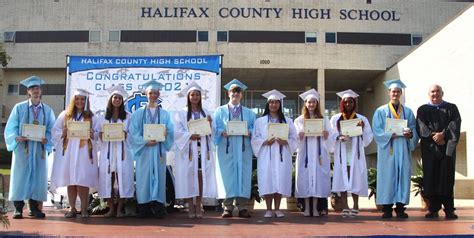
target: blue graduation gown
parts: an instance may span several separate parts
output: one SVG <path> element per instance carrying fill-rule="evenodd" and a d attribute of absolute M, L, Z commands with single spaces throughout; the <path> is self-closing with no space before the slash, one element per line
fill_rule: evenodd
<path fill-rule="evenodd" d="M 140 204 L 156 201 L 162 203 L 166 203 L 166 152 L 169 151 L 173 143 L 173 126 L 169 112 L 160 108 L 158 119 L 153 123 L 160 124 L 164 124 L 166 127 L 167 133 L 165 141 L 152 146 L 146 146 L 147 141 L 144 140 L 143 135 L 143 124 L 151 124 L 152 122 L 146 112 L 145 108 L 140 108 L 133 113 L 130 120 L 129 131 L 135 162 L 136 160 L 136 189 L 137 199 Z M 160 160 L 160 153 L 162 157 Z"/>
<path fill-rule="evenodd" d="M 228 105 L 226 104 L 217 108 L 214 114 L 214 123 L 216 135 L 214 137 L 214 142 L 216 146 L 217 155 L 216 166 L 216 175 L 218 190 L 218 198 L 220 199 L 236 197 L 241 197 L 250 198 L 252 170 L 252 162 L 253 154 L 251 144 L 250 137 L 236 136 L 230 136 L 226 138 L 222 136 L 222 132 L 226 130 L 226 125 L 229 120 L 229 114 Z M 255 113 L 246 107 L 242 107 L 242 119 L 247 122 L 248 130 L 250 134 L 253 130 L 255 118 Z"/>
<path fill-rule="evenodd" d="M 33 110 L 29 105 L 29 99 L 15 105 L 8 119 L 4 133 L 5 140 L 8 151 L 13 151 L 11 173 L 9 199 L 11 201 L 19 201 L 29 199 L 40 201 L 46 201 L 47 199 L 47 154 L 52 151 L 53 143 L 51 137 L 51 130 L 55 122 L 55 116 L 53 110 L 47 105 L 43 103 L 38 116 L 39 125 L 43 125 L 46 127 L 45 136 L 48 142 L 44 146 L 39 142 L 30 141 L 18 143 L 15 138 L 21 135 L 22 124 L 33 124 L 34 117 Z M 25 149 L 28 145 L 28 151 Z"/>
<path fill-rule="evenodd" d="M 413 136 L 412 140 L 404 137 L 398 137 L 391 139 L 391 133 L 385 131 L 385 126 L 386 118 L 394 118 L 391 113 L 388 104 L 378 108 L 375 112 L 372 122 L 372 126 L 374 134 L 374 139 L 377 144 L 377 184 L 376 203 L 381 205 L 386 204 L 392 204 L 399 203 L 408 204 L 410 196 L 411 157 L 411 152 L 415 148 L 417 139 L 416 132 L 416 121 L 413 113 L 411 109 L 403 105 L 403 112 L 400 119 L 407 119 L 407 126 L 412 130 Z M 390 155 L 391 146 L 394 154 Z"/>

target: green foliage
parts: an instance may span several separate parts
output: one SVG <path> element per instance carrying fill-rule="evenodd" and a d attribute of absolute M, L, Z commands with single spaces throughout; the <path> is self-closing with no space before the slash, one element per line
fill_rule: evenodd
<path fill-rule="evenodd" d="M 255 168 L 252 172 L 251 189 L 251 198 L 252 198 L 256 199 L 254 200 L 260 203 L 262 199 L 259 194 L 258 186 L 257 171 Z"/>
<path fill-rule="evenodd" d="M 108 209 L 107 203 L 102 199 L 100 198 L 97 192 L 96 192 L 92 194 L 92 199 L 90 203 L 88 209 L 91 215 L 104 214 Z"/>
<path fill-rule="evenodd" d="M 373 196 L 377 197 L 376 196 L 376 191 L 377 173 L 377 169 L 375 168 L 369 168 L 368 171 L 368 187 L 370 191 L 368 199 L 369 197 L 369 199 Z"/>
<path fill-rule="evenodd" d="M 413 184 L 413 188 L 412 192 L 415 192 L 415 196 L 419 195 L 419 193 L 422 197 L 424 192 L 423 187 L 423 169 L 421 160 L 418 160 L 416 166 L 416 171 L 415 175 L 411 176 L 411 180 Z"/>
<path fill-rule="evenodd" d="M 8 61 L 11 60 L 11 57 L 7 54 L 3 48 L 3 46 L 0 42 L 0 62 L 2 66 L 2 67 L 6 67 L 8 65 Z"/>
<path fill-rule="evenodd" d="M 10 222 L 8 216 L 5 214 L 0 214 L 0 222 L 6 230 L 7 229 L 8 229 L 10 225 Z"/>

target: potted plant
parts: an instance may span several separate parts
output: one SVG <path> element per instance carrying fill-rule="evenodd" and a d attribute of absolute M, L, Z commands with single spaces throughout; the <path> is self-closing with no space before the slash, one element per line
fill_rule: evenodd
<path fill-rule="evenodd" d="M 416 170 L 415 175 L 412 175 L 411 178 L 412 185 L 413 187 L 412 192 L 415 192 L 415 196 L 419 195 L 421 196 L 422 206 L 422 210 L 428 210 L 429 204 L 429 203 L 428 199 L 424 196 L 423 179 L 423 169 L 421 160 L 418 160 L 416 164 Z"/>
<path fill-rule="evenodd" d="M 294 167 L 292 170 L 292 184 L 291 197 L 286 198 L 287 204 L 287 210 L 290 211 L 298 211 L 297 199 L 295 198 L 296 180 L 296 171 Z"/>
<path fill-rule="evenodd" d="M 259 203 L 260 203 L 262 199 L 259 194 L 258 185 L 257 171 L 255 168 L 252 172 L 251 185 L 251 193 L 248 205 L 249 210 L 253 211 L 255 201 Z"/>
<path fill-rule="evenodd" d="M 124 206 L 125 214 L 127 217 L 136 216 L 137 212 L 137 209 L 138 203 L 135 196 L 134 197 L 125 199 Z"/>
<path fill-rule="evenodd" d="M 375 168 L 369 168 L 367 172 L 368 176 L 368 187 L 370 191 L 369 194 L 368 198 L 370 199 L 373 195 L 374 197 L 374 202 L 376 201 L 376 197 L 377 179 L 377 169 Z M 382 209 L 382 206 L 378 205 L 376 205 L 377 209 L 380 210 Z"/>

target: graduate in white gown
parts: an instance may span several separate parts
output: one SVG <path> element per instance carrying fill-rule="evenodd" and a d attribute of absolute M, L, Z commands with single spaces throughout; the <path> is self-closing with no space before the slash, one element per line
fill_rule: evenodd
<path fill-rule="evenodd" d="M 402 89 L 406 87 L 399 79 L 393 80 L 383 82 L 387 88 L 390 99 L 389 103 L 381 106 L 375 111 L 372 122 L 372 126 L 374 135 L 374 139 L 377 144 L 377 186 L 376 203 L 383 206 L 383 213 L 382 218 L 389 218 L 393 217 L 392 208 L 395 203 L 395 210 L 397 218 L 408 218 L 405 206 L 409 203 L 410 195 L 410 185 L 412 154 L 418 140 L 416 134 L 416 120 L 411 109 L 401 103 L 400 99 L 402 94 Z M 385 130 L 387 119 L 396 119 L 407 120 L 407 127 L 403 128 L 403 132 L 400 134 L 393 133 Z"/>
<path fill-rule="evenodd" d="M 47 199 L 47 164 L 46 159 L 48 155 L 52 150 L 52 146 L 51 131 L 55 121 L 55 116 L 53 110 L 47 105 L 41 101 L 42 92 L 41 86 L 45 81 L 35 75 L 19 82 L 27 88 L 28 99 L 15 105 L 12 110 L 5 127 L 4 135 L 6 146 L 8 151 L 12 151 L 12 161 L 10 183 L 10 188 L 8 200 L 13 201 L 15 208 L 12 218 L 17 219 L 23 218 L 22 214 L 24 205 L 24 200 L 28 200 L 31 215 L 36 218 L 44 218 L 45 214 L 38 209 L 39 204 Z M 43 126 L 45 127 L 44 137 L 33 140 L 23 136 L 23 124 Z"/>
<path fill-rule="evenodd" d="M 65 215 L 66 219 L 76 217 L 76 199 L 78 195 L 81 202 L 81 215 L 83 218 L 90 217 L 87 210 L 88 202 L 89 188 L 98 188 L 98 174 L 96 136 L 94 128 L 97 123 L 97 119 L 90 110 L 88 97 L 91 93 L 83 89 L 77 89 L 72 96 L 69 104 L 66 109 L 59 116 L 53 128 L 53 140 L 55 148 L 55 154 L 52 171 L 51 180 L 51 190 L 55 191 L 57 188 L 67 186 L 67 193 L 70 210 Z M 90 134 L 90 138 L 86 139 L 68 138 L 68 133 L 67 122 L 70 121 L 89 122 L 90 126 L 89 130 Z"/>
<path fill-rule="evenodd" d="M 331 118 L 331 122 L 332 132 L 329 141 L 332 152 L 334 152 L 334 163 L 333 176 L 332 191 L 341 193 L 343 204 L 342 217 L 354 217 L 359 215 L 359 207 L 358 202 L 360 196 L 367 197 L 368 193 L 368 186 L 367 169 L 365 153 L 365 148 L 371 143 L 373 136 L 371 128 L 367 118 L 362 115 L 357 113 L 357 103 L 356 99 L 359 95 L 354 92 L 350 89 L 337 93 L 341 100 L 339 107 L 340 112 Z M 362 135 L 350 137 L 341 132 L 341 121 L 357 119 L 361 120 L 356 127 L 361 127 Z M 349 192 L 353 200 L 353 209 L 350 211 L 347 200 Z"/>
<path fill-rule="evenodd" d="M 296 130 L 298 134 L 298 141 L 296 165 L 296 175 L 295 196 L 298 198 L 304 198 L 305 204 L 304 216 L 311 216 L 311 210 L 313 216 L 319 216 L 318 208 L 318 198 L 326 198 L 330 196 L 331 173 L 330 172 L 330 157 L 326 145 L 330 129 L 330 124 L 328 119 L 322 115 L 319 101 L 320 97 L 318 92 L 313 88 L 299 95 L 304 101 L 302 113 L 294 122 Z M 324 127 L 322 132 L 322 136 L 307 136 L 304 132 L 304 123 L 306 119 L 324 119 Z M 312 197 L 312 210 L 310 205 Z"/>
<path fill-rule="evenodd" d="M 144 107 L 138 109 L 133 113 L 129 123 L 129 130 L 132 147 L 136 164 L 136 190 L 138 205 L 138 217 L 144 218 L 152 216 L 156 218 L 163 218 L 165 215 L 166 191 L 166 152 L 170 150 L 173 144 L 173 129 L 172 119 L 169 112 L 161 108 L 157 102 L 163 85 L 155 80 L 151 80 L 141 86 L 145 91 L 148 102 Z M 161 124 L 165 126 L 164 135 L 164 141 L 159 141 L 151 139 L 147 139 L 144 135 L 144 128 L 146 124 Z"/>
<path fill-rule="evenodd" d="M 263 115 L 255 121 L 254 129 L 252 135 L 252 148 L 257 158 L 257 173 L 259 189 L 259 193 L 264 196 L 266 204 L 266 212 L 264 217 L 269 218 L 275 216 L 280 218 L 285 216 L 280 210 L 281 197 L 291 197 L 292 181 L 292 156 L 296 149 L 297 145 L 297 136 L 295 127 L 292 120 L 288 117 L 284 116 L 282 107 L 284 95 L 275 89 L 262 95 L 267 98 L 265 110 Z M 268 127 L 270 123 L 283 123 L 288 125 L 288 139 L 270 136 L 269 135 Z M 272 205 L 273 199 L 275 202 L 275 212 L 272 211 Z"/>
<path fill-rule="evenodd" d="M 175 160 L 174 172 L 175 184 L 175 194 L 177 199 L 186 199 L 189 206 L 189 218 L 202 218 L 202 197 L 213 198 L 217 198 L 217 190 L 215 168 L 214 147 L 212 141 L 211 134 L 207 135 L 192 134 L 188 128 L 188 122 L 193 120 L 206 119 L 209 123 L 210 128 L 212 128 L 212 118 L 210 114 L 202 105 L 201 88 L 197 83 L 193 82 L 182 90 L 179 95 L 187 98 L 187 107 L 180 111 L 174 114 Z"/>
<path fill-rule="evenodd" d="M 128 97 L 128 94 L 120 84 L 106 89 L 109 93 L 109 97 L 105 113 L 105 115 L 101 115 L 96 126 L 96 131 L 99 131 L 98 145 L 99 147 L 99 184 L 98 191 L 101 198 L 107 199 L 107 203 L 110 211 L 103 216 L 107 217 L 124 217 L 123 207 L 125 198 L 130 198 L 134 196 L 134 162 L 129 141 L 128 130 L 129 120 L 131 115 L 125 110 L 125 101 Z M 124 141 L 112 141 L 104 140 L 103 131 L 104 125 L 118 123 L 123 124 Z M 115 210 L 114 199 L 117 199 L 118 204 Z"/>
<path fill-rule="evenodd" d="M 247 218 L 251 217 L 247 207 L 248 199 L 250 198 L 253 154 L 250 139 L 251 133 L 253 129 L 255 118 L 255 113 L 250 109 L 241 105 L 241 101 L 243 97 L 243 91 L 248 87 L 236 79 L 234 79 L 228 83 L 224 87 L 227 91 L 229 102 L 225 105 L 218 107 L 214 113 L 213 119 L 215 127 L 215 131 L 214 142 L 216 146 L 216 175 L 218 190 L 218 198 L 223 199 L 223 207 L 224 211 L 221 216 L 224 218 L 232 217 L 232 212 L 236 206 L 239 211 L 239 217 Z M 247 135 L 229 135 L 227 132 L 227 125 L 231 121 L 244 121 L 247 125 Z"/>

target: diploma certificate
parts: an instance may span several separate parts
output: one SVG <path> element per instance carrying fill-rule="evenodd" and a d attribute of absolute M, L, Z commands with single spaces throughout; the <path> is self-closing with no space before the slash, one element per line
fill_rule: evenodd
<path fill-rule="evenodd" d="M 363 126 L 356 126 L 363 120 L 359 119 L 353 119 L 349 120 L 341 120 L 340 123 L 340 127 L 341 135 L 343 135 L 351 137 L 359 136 L 363 134 L 362 127 Z"/>
<path fill-rule="evenodd" d="M 103 124 L 102 131 L 102 140 L 105 141 L 123 141 L 125 138 L 125 134 L 123 130 L 124 128 L 124 124 L 122 123 L 105 123 L 107 124 Z"/>
<path fill-rule="evenodd" d="M 200 118 L 202 119 L 192 120 L 188 121 L 188 131 L 192 134 L 197 134 L 201 136 L 211 135 L 211 129 L 210 124 L 207 118 Z"/>
<path fill-rule="evenodd" d="M 165 132 L 166 128 L 164 124 L 144 124 L 144 129 L 143 136 L 145 141 L 149 141 L 154 140 L 158 142 L 162 142 L 165 141 Z"/>
<path fill-rule="evenodd" d="M 81 139 L 90 139 L 90 121 L 68 121 L 67 124 L 67 136 L 68 138 Z"/>
<path fill-rule="evenodd" d="M 32 141 L 37 141 L 41 142 L 44 137 L 45 139 L 45 131 L 46 127 L 42 125 L 27 124 L 23 124 L 22 127 L 22 136 Z"/>
<path fill-rule="evenodd" d="M 403 129 L 407 127 L 407 120 L 401 119 L 386 118 L 385 131 L 387 132 L 394 133 L 398 136 L 403 136 Z"/>
<path fill-rule="evenodd" d="M 324 119 L 304 119 L 304 132 L 305 136 L 322 136 L 324 128 Z"/>
<path fill-rule="evenodd" d="M 237 136 L 244 136 L 248 135 L 247 121 L 228 121 L 227 124 L 226 128 L 226 132 L 228 135 Z"/>
<path fill-rule="evenodd" d="M 269 123 L 268 126 L 268 134 L 267 139 L 276 138 L 278 138 L 284 140 L 288 140 L 289 128 L 288 124 L 284 123 Z"/>

